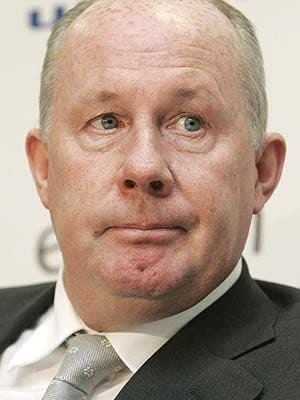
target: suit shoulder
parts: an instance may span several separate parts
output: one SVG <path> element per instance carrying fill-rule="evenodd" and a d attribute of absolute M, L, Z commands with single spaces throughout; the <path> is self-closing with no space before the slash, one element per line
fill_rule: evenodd
<path fill-rule="evenodd" d="M 272 282 L 257 280 L 257 284 L 258 284 L 265 294 L 272 302 L 276 307 L 281 317 L 285 316 L 289 319 L 299 320 L 300 325 L 300 289 L 293 287 L 285 285 Z"/>
<path fill-rule="evenodd" d="M 42 292 L 48 288 L 49 288 L 54 285 L 54 282 L 47 282 L 45 283 L 41 283 L 37 284 L 20 286 L 6 287 L 0 288 L 0 299 L 10 298 L 11 297 L 16 297 L 14 296 L 19 295 L 22 297 L 30 297 Z"/>
<path fill-rule="evenodd" d="M 38 298 L 43 297 L 45 293 L 49 292 L 54 291 L 55 282 L 46 282 L 48 283 L 43 283 L 32 285 L 21 286 L 1 288 L 0 291 L 0 313 L 7 311 L 12 307 L 16 308 L 25 306 L 24 304 L 36 301 Z"/>

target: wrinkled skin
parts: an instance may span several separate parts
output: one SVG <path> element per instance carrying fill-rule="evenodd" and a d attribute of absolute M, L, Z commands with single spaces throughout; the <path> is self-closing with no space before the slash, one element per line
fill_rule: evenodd
<path fill-rule="evenodd" d="M 146 2 L 140 2 L 138 8 L 129 2 L 117 2 L 106 12 L 97 3 L 79 17 L 70 28 L 62 45 L 52 127 L 48 143 L 44 144 L 39 130 L 30 131 L 27 140 L 27 151 L 40 196 L 44 204 L 50 211 L 55 231 L 64 257 L 66 290 L 77 312 L 90 327 L 99 330 L 116 330 L 176 313 L 190 307 L 204 297 L 225 279 L 235 266 L 242 252 L 247 237 L 252 215 L 260 211 L 278 183 L 285 153 L 284 141 L 279 134 L 265 135 L 260 153 L 256 154 L 251 143 L 237 69 L 239 58 L 236 34 L 225 17 L 210 5 L 198 3 L 196 14 L 189 6 L 183 11 L 179 2 L 157 2 L 149 9 Z M 155 243 L 148 239 L 132 241 L 125 236 L 119 237 L 114 225 L 167 224 L 174 235 Z M 104 129 L 100 115 L 111 113 L 116 127 Z M 191 131 L 184 125 L 189 116 L 199 129 Z"/>

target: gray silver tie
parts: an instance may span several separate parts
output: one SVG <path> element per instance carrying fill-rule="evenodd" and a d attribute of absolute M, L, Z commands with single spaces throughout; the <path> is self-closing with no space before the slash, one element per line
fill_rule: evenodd
<path fill-rule="evenodd" d="M 57 375 L 52 381 L 41 400 L 81 400 L 88 399 L 88 396 L 99 383 L 110 376 L 113 372 L 118 372 L 126 367 L 121 360 L 106 337 L 101 335 L 79 334 L 70 338 L 67 343 L 67 351 L 61 366 Z"/>

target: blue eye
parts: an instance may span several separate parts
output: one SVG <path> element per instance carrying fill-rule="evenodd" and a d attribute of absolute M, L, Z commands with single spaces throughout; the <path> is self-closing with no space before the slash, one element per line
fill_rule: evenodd
<path fill-rule="evenodd" d="M 103 116 L 100 119 L 102 127 L 106 130 L 113 129 L 117 127 L 118 125 L 118 121 L 116 117 L 112 115 L 107 114 Z"/>
<path fill-rule="evenodd" d="M 192 132 L 200 130 L 202 128 L 203 128 L 204 123 L 203 122 L 200 118 L 194 117 L 184 117 L 184 126 L 188 131 Z"/>
<path fill-rule="evenodd" d="M 199 131 L 202 131 L 205 127 L 205 122 L 200 116 L 189 114 L 191 115 L 187 115 L 180 117 L 182 118 L 177 119 L 177 122 L 172 126 L 177 130 L 185 133 L 188 132 L 194 132 L 199 133 Z"/>

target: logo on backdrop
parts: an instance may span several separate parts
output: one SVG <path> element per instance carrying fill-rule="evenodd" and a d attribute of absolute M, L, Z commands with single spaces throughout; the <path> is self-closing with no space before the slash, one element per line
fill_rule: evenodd
<path fill-rule="evenodd" d="M 62 17 L 69 7 L 61 4 L 57 4 L 50 8 L 50 11 L 43 9 L 40 7 L 34 8 L 29 11 L 29 26 L 33 29 L 49 29 L 56 22 Z M 244 2 L 248 0 L 236 0 Z M 74 5 L 73 3 L 68 6 Z"/>
<path fill-rule="evenodd" d="M 60 250 L 52 227 L 50 226 L 43 230 L 38 239 L 37 246 L 37 255 L 39 266 L 44 270 L 49 273 L 57 273 L 59 268 L 62 264 L 62 259 Z"/>
<path fill-rule="evenodd" d="M 62 264 L 62 258 L 60 250 L 52 227 L 50 225 L 41 233 L 37 243 L 37 256 L 40 267 L 45 271 L 49 273 L 57 273 L 59 269 Z M 262 215 L 260 214 L 255 217 L 253 222 L 254 226 L 252 238 L 248 238 L 252 241 L 252 248 L 254 253 L 260 253 L 262 250 L 263 232 L 262 219 Z"/>
<path fill-rule="evenodd" d="M 63 6 L 58 5 L 49 10 L 51 11 L 50 12 L 46 12 L 46 10 L 39 8 L 33 9 L 29 11 L 28 19 L 29 23 L 29 26 L 33 29 L 47 29 L 51 28 L 53 24 L 59 20 L 63 15 L 67 9 L 67 8 Z"/>

